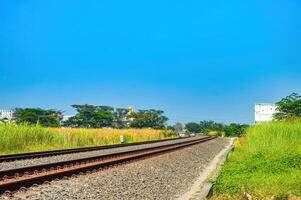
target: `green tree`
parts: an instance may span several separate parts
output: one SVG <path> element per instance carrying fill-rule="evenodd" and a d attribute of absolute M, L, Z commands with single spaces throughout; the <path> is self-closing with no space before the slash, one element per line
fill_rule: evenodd
<path fill-rule="evenodd" d="M 80 127 L 88 127 L 95 128 L 108 127 L 112 127 L 114 116 L 113 117 L 114 110 L 112 107 L 106 106 L 97 106 L 86 104 L 82 105 L 72 105 L 72 107 L 76 109 L 77 113 L 75 116 L 69 118 L 64 124 L 65 126 Z"/>
<path fill-rule="evenodd" d="M 152 109 L 148 110 L 140 110 L 131 114 L 132 121 L 130 123 L 130 127 L 137 128 L 148 128 L 161 129 L 165 128 L 166 123 L 168 120 L 168 118 L 167 117 L 163 115 L 164 111 Z"/>
<path fill-rule="evenodd" d="M 16 108 L 15 111 L 14 115 L 16 123 L 18 123 L 39 124 L 46 127 L 59 127 L 62 119 L 62 111 L 50 109 L 47 110 L 39 108 Z"/>
<path fill-rule="evenodd" d="M 187 132 L 194 133 L 199 133 L 201 132 L 201 128 L 200 124 L 194 122 L 190 122 L 186 124 L 185 123 L 185 128 L 189 131 Z"/>
<path fill-rule="evenodd" d="M 280 101 L 276 103 L 277 107 L 276 111 L 278 111 L 274 114 L 273 118 L 278 121 L 283 121 L 290 120 L 298 118 L 299 120 L 301 117 L 301 96 L 296 93 L 292 93 L 291 95 L 287 96 Z"/>

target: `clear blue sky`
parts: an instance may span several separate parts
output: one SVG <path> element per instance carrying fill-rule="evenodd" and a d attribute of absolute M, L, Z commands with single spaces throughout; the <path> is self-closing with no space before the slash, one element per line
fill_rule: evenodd
<path fill-rule="evenodd" d="M 253 107 L 255 102 L 274 102 L 293 92 L 301 93 L 301 0 L 259 0 L 201 1 L 197 0 L 187 1 L 173 0 L 133 1 L 63 0 L 0 0 L 0 108 L 29 107 L 55 108 L 65 110 L 67 114 L 75 113 L 69 105 L 77 103 L 86 103 L 119 107 L 131 106 L 138 109 L 154 108 L 164 110 L 172 123 L 179 121 L 183 122 L 210 119 L 227 123 L 232 122 L 253 123 Z"/>

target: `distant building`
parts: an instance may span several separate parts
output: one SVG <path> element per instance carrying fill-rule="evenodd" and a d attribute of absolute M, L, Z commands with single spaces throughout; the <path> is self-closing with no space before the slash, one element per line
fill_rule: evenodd
<path fill-rule="evenodd" d="M 62 121 L 66 121 L 70 118 L 74 116 L 72 115 L 63 115 Z"/>
<path fill-rule="evenodd" d="M 275 104 L 267 103 L 257 103 L 259 104 L 255 104 L 255 123 L 258 123 L 269 122 L 273 120 L 273 115 L 276 111 L 277 106 Z"/>
<path fill-rule="evenodd" d="M 6 110 L 2 109 L 1 111 L 0 109 L 0 119 L 6 121 L 11 121 L 13 118 L 14 111 L 12 110 Z"/>

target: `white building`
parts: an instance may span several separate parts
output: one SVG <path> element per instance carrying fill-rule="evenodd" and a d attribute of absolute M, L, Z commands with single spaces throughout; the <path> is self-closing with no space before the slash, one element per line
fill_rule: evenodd
<path fill-rule="evenodd" d="M 257 103 L 259 104 L 255 104 L 255 123 L 259 123 L 272 121 L 273 119 L 273 115 L 276 111 L 277 106 L 275 104 L 267 103 Z"/>
<path fill-rule="evenodd" d="M 66 121 L 70 118 L 74 116 L 72 115 L 63 115 L 63 117 L 62 121 Z"/>
<path fill-rule="evenodd" d="M 11 121 L 13 117 L 13 112 L 14 114 L 13 110 L 2 110 L 4 109 L 0 110 L 0 119 L 8 121 Z"/>

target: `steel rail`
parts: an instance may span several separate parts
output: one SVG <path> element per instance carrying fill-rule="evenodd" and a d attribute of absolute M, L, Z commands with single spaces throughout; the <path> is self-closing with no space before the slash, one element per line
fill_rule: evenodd
<path fill-rule="evenodd" d="M 90 170 L 94 170 L 138 159 L 156 155 L 182 148 L 196 144 L 202 143 L 213 139 L 217 137 L 210 137 L 210 136 L 193 140 L 164 145 L 153 147 L 148 147 L 137 150 L 132 150 L 123 152 L 85 158 L 65 161 L 33 166 L 14 169 L 0 171 L 0 193 L 3 193 L 8 190 L 11 191 L 17 190 L 22 187 L 26 187 L 30 186 L 34 184 L 38 184 L 58 178 L 60 178 L 84 172 L 89 172 Z"/>
<path fill-rule="evenodd" d="M 183 139 L 181 138 L 171 138 L 169 139 L 155 140 L 149 141 L 139 142 L 120 144 L 106 145 L 100 146 L 88 147 L 76 148 L 59 150 L 45 151 L 38 152 L 24 153 L 16 154 L 0 155 L 0 163 L 3 162 L 8 162 L 17 160 L 30 159 L 36 158 L 53 156 L 60 155 L 75 153 L 92 151 L 110 149 L 124 147 L 141 145 L 148 144 L 163 142 L 176 140 Z"/>

